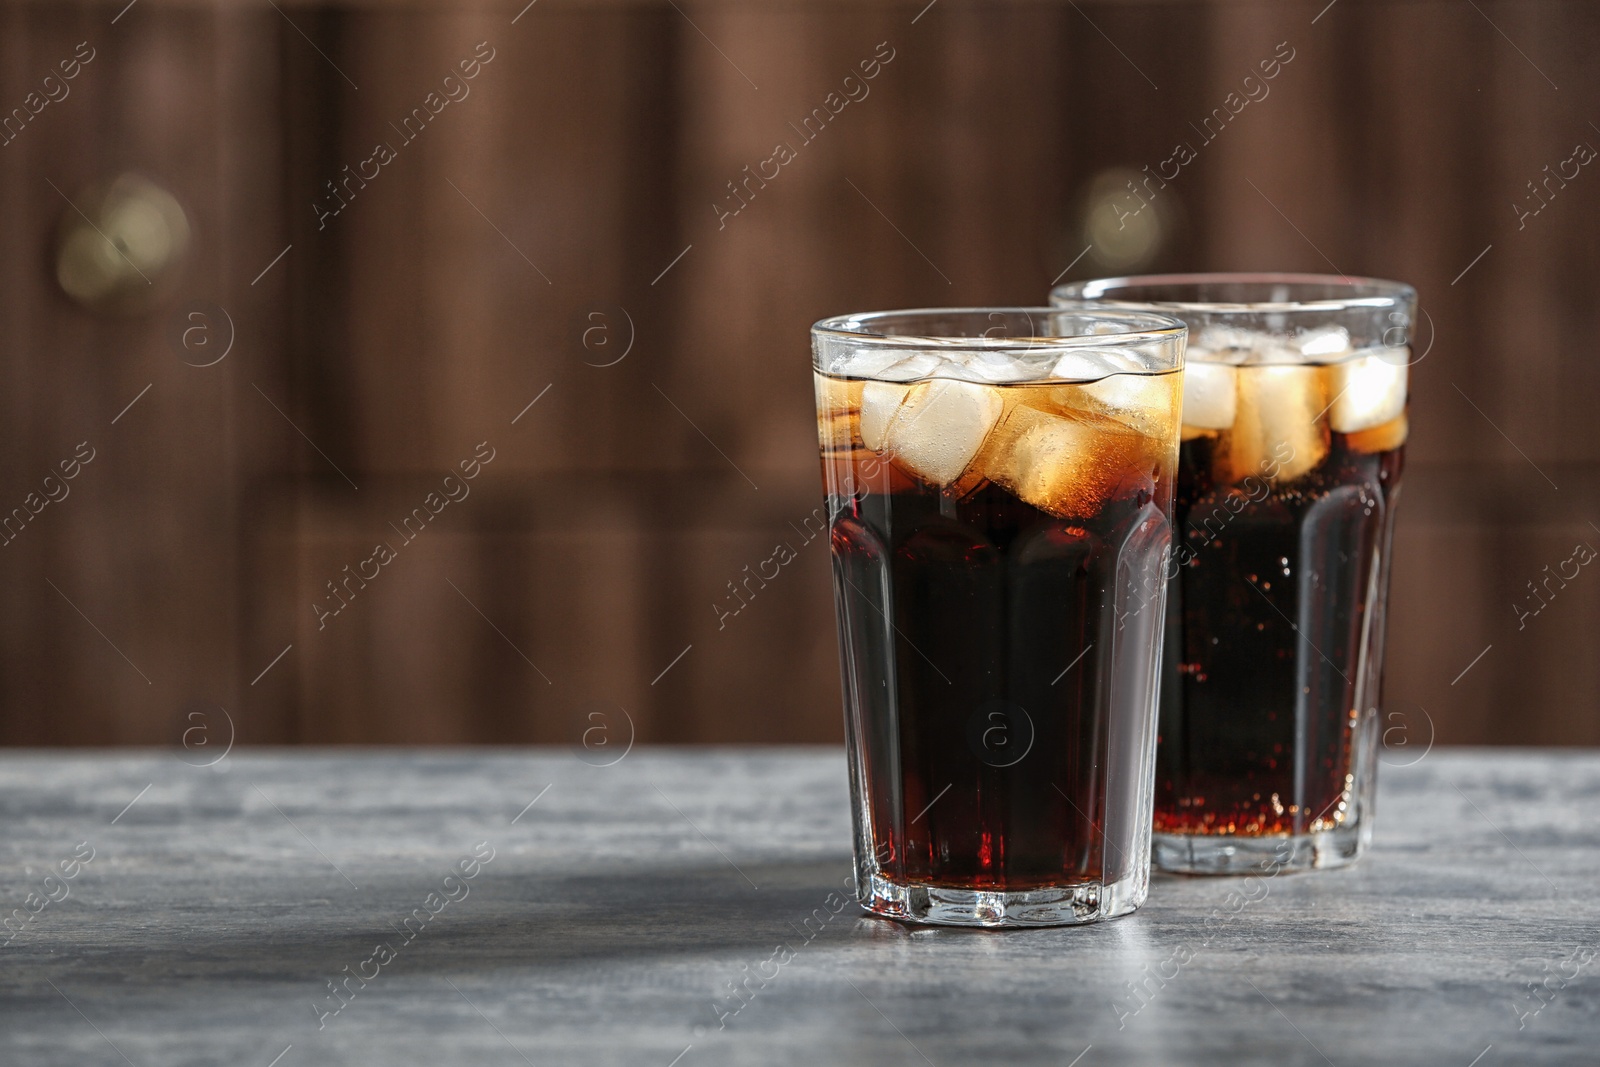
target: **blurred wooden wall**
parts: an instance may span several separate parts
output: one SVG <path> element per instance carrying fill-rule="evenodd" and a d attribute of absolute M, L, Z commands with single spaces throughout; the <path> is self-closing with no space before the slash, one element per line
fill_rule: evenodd
<path fill-rule="evenodd" d="M 1580 142 L 1600 146 L 1595 117 L 1600 10 L 1585 2 L 1293 3 L 722 3 L 289 4 L 0 0 L 0 108 L 10 109 L 83 40 L 97 56 L 0 156 L 0 512 L 19 505 L 84 440 L 97 457 L 0 552 L 0 741 L 13 744 L 177 743 L 194 709 L 226 708 L 243 742 L 577 741 L 597 708 L 644 741 L 835 741 L 842 735 L 825 543 L 803 539 L 818 499 L 806 327 L 823 314 L 903 305 L 1040 302 L 1053 279 L 1095 276 L 1114 266 L 1084 236 L 1097 174 L 1161 163 L 1181 140 L 1199 149 L 1150 209 L 1162 226 L 1145 268 L 1337 270 L 1413 281 L 1427 310 L 1395 570 L 1388 698 L 1414 739 L 1493 743 L 1600 743 L 1600 575 L 1585 570 L 1521 628 L 1514 605 L 1581 541 L 1600 547 L 1596 429 L 1600 174 L 1587 167 L 1521 228 L 1513 204 Z M 194 244 L 169 293 L 143 314 L 111 317 L 74 304 L 55 282 L 56 233 L 81 190 L 128 170 L 169 188 L 190 215 Z M 226 310 L 235 344 L 216 366 L 187 365 L 172 327 L 200 299 Z M 1212 144 L 1192 130 L 1285 41 L 1295 56 Z M 495 456 L 410 544 L 392 529 L 484 441 Z M 483 42 L 494 56 L 409 145 L 393 127 Z M 791 129 L 884 48 L 894 55 L 811 144 Z M 320 228 L 315 203 L 382 140 L 397 156 Z M 715 204 L 781 141 L 798 155 L 721 226 Z M 381 541 L 397 553 L 336 617 L 313 608 Z M 728 590 L 784 540 L 799 554 L 735 616 Z"/>

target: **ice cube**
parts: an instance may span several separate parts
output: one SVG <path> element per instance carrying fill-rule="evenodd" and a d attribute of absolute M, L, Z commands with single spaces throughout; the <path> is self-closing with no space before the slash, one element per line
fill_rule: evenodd
<path fill-rule="evenodd" d="M 1408 420 L 1404 413 L 1395 418 L 1369 430 L 1359 431 L 1349 435 L 1347 442 L 1350 449 L 1356 453 L 1375 454 L 1390 451 L 1399 447 L 1404 443 L 1408 435 Z"/>
<path fill-rule="evenodd" d="M 1233 425 L 1237 406 L 1237 369 L 1232 364 L 1202 360 L 1189 359 L 1185 363 L 1183 393 L 1182 420 L 1184 427 L 1216 430 L 1227 429 Z"/>
<path fill-rule="evenodd" d="M 1330 412 L 1330 422 L 1334 430 L 1344 434 L 1370 429 L 1391 421 L 1403 412 L 1406 400 L 1410 349 L 1400 346 L 1362 354 L 1333 366 L 1330 387 L 1335 397 Z"/>
<path fill-rule="evenodd" d="M 1068 352 L 1060 356 L 1051 373 L 1052 378 L 1069 381 L 1096 381 L 1120 372 L 1141 369 L 1119 353 L 1093 349 L 1081 349 Z"/>
<path fill-rule="evenodd" d="M 875 451 L 883 451 L 890 422 L 910 391 L 910 385 L 899 384 L 929 377 L 946 361 L 941 356 L 925 352 L 914 353 L 909 356 L 902 352 L 894 363 L 879 370 L 876 379 L 865 382 L 862 390 L 859 429 L 863 445 Z"/>
<path fill-rule="evenodd" d="M 1062 387 L 1062 391 L 1073 391 L 1088 401 L 1091 410 L 1106 415 L 1143 434 L 1158 438 L 1171 433 L 1178 423 L 1179 378 L 1177 374 L 1153 375 L 1121 372 L 1087 385 L 1075 387 Z"/>
<path fill-rule="evenodd" d="M 907 382 L 929 377 L 936 368 L 945 361 L 943 356 L 925 352 L 919 352 L 908 355 L 901 354 L 901 358 L 877 372 L 874 377 L 882 380 Z"/>
<path fill-rule="evenodd" d="M 1143 480 L 1153 491 L 1154 444 L 1115 420 L 1090 414 L 1059 415 L 1026 405 L 1012 406 L 985 445 L 973 467 L 1032 506 L 1061 518 L 1084 518 L 1093 515 L 1116 491 L 1135 488 L 1132 483 Z"/>
<path fill-rule="evenodd" d="M 1311 361 L 1327 363 L 1337 361 L 1351 352 L 1351 346 L 1348 331 L 1338 326 L 1324 326 L 1302 332 L 1296 339 L 1296 343 L 1302 355 Z"/>
<path fill-rule="evenodd" d="M 864 348 L 836 355 L 826 372 L 837 377 L 862 379 L 876 377 L 887 368 L 905 359 L 905 352 L 893 349 L 874 348 Z"/>
<path fill-rule="evenodd" d="M 961 365 L 965 373 L 959 376 L 970 380 L 1000 384 L 1032 381 L 1048 376 L 1053 361 L 1048 357 L 1042 363 L 1039 357 L 1023 353 L 977 352 L 969 354 Z"/>
<path fill-rule="evenodd" d="M 1199 336 L 1191 338 L 1190 352 L 1197 349 L 1213 353 L 1214 360 L 1230 363 L 1242 363 L 1257 349 L 1269 347 L 1275 343 L 1271 335 L 1232 327 L 1218 326 L 1206 326 L 1200 331 Z"/>
<path fill-rule="evenodd" d="M 1171 369 L 1170 352 L 1166 343 L 1158 345 L 1134 346 L 1118 348 L 1114 356 L 1128 370 L 1145 373 L 1161 373 Z"/>
<path fill-rule="evenodd" d="M 890 422 L 912 387 L 891 382 L 868 381 L 863 384 L 860 410 L 859 431 L 863 445 L 874 451 L 883 451 Z"/>
<path fill-rule="evenodd" d="M 1314 365 L 1267 365 L 1246 365 L 1237 370 L 1237 406 L 1231 432 L 1224 435 L 1218 454 L 1218 479 L 1235 485 L 1250 475 L 1277 483 L 1292 482 L 1312 470 L 1324 458 L 1330 445 L 1327 424 L 1322 417 L 1327 404 L 1326 368 Z"/>
<path fill-rule="evenodd" d="M 1291 365 L 1305 364 L 1311 362 L 1298 347 L 1279 339 L 1265 339 L 1244 355 L 1243 365 Z"/>
<path fill-rule="evenodd" d="M 1171 392 L 1167 383 L 1158 376 L 1129 373 L 1119 373 L 1081 387 L 1082 391 L 1098 400 L 1108 408 L 1133 412 L 1146 411 L 1152 408 L 1159 412 L 1166 406 L 1165 401 Z"/>
<path fill-rule="evenodd" d="M 851 449 L 854 445 L 854 438 L 858 431 L 860 400 L 863 388 L 863 382 L 814 374 L 818 420 L 819 442 L 824 451 Z"/>
<path fill-rule="evenodd" d="M 942 487 L 953 483 L 973 459 L 1003 411 L 1004 401 L 997 389 L 962 381 L 939 379 L 911 386 L 890 418 L 883 438 L 888 450 L 902 466 L 927 481 Z M 863 399 L 862 438 L 867 436 L 866 401 Z"/>

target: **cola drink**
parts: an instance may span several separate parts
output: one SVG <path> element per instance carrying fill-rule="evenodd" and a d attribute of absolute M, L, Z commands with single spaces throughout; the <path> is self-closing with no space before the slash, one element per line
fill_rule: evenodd
<path fill-rule="evenodd" d="M 824 484 L 829 514 L 856 824 L 859 897 L 869 910 L 901 919 L 997 925 L 1084 921 L 1124 913 L 1143 900 L 1148 874 L 1156 667 L 1163 625 L 1177 454 L 1182 332 L 1171 319 L 1059 315 L 1038 311 L 893 313 L 820 322 L 815 377 Z"/>
<path fill-rule="evenodd" d="M 1200 872 L 1337 866 L 1355 859 L 1370 837 L 1390 545 L 1406 437 L 1412 291 L 1393 283 L 1338 278 L 1190 276 L 1083 283 L 1058 292 L 1059 298 L 1168 309 L 1190 323 L 1167 641 L 1163 667 L 1154 824 L 1155 863 L 1165 869 Z"/>

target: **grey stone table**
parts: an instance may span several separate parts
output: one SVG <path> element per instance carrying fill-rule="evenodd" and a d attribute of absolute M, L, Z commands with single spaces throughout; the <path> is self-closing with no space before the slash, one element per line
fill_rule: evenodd
<path fill-rule="evenodd" d="M 1435 750 L 1411 766 L 1385 766 L 1374 850 L 1354 869 L 1247 881 L 1157 876 L 1148 904 L 1133 917 L 1089 927 L 1007 931 L 906 928 L 842 905 L 848 877 L 848 812 L 840 750 L 635 750 L 613 766 L 590 766 L 564 750 L 240 751 L 207 768 L 191 754 L 11 754 L 0 757 L 0 951 L 0 1065 L 148 1066 L 501 1065 L 933 1064 L 1436 1064 L 1454 1067 L 1600 1062 L 1599 754 Z"/>

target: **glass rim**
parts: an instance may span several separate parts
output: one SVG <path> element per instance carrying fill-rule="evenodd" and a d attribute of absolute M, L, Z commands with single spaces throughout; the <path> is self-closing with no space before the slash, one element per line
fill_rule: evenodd
<path fill-rule="evenodd" d="M 1065 283 L 1051 289 L 1051 300 L 1067 300 L 1093 306 L 1133 310 L 1154 308 L 1213 315 L 1315 312 L 1322 313 L 1366 309 L 1376 310 L 1393 309 L 1416 300 L 1416 290 L 1409 284 L 1366 276 L 1280 272 L 1197 272 L 1124 276 Z M 1269 287 L 1278 286 L 1348 290 L 1350 296 L 1246 302 L 1224 301 L 1139 299 L 1132 293 L 1162 287 L 1200 286 L 1210 284 Z M 1107 290 L 1127 289 L 1131 292 L 1107 297 Z"/>
<path fill-rule="evenodd" d="M 843 314 L 820 319 L 811 326 L 812 335 L 861 345 L 916 349 L 929 348 L 987 351 L 1044 351 L 1059 349 L 1123 347 L 1184 339 L 1189 331 L 1186 323 L 1174 316 L 1138 308 L 1023 306 L 971 306 L 915 308 Z M 872 324 L 888 320 L 918 316 L 975 316 L 1005 314 L 1048 317 L 1065 314 L 1083 315 L 1109 322 L 1124 322 L 1129 328 L 1115 332 L 1065 336 L 997 337 L 944 334 L 889 334 L 870 329 Z"/>

